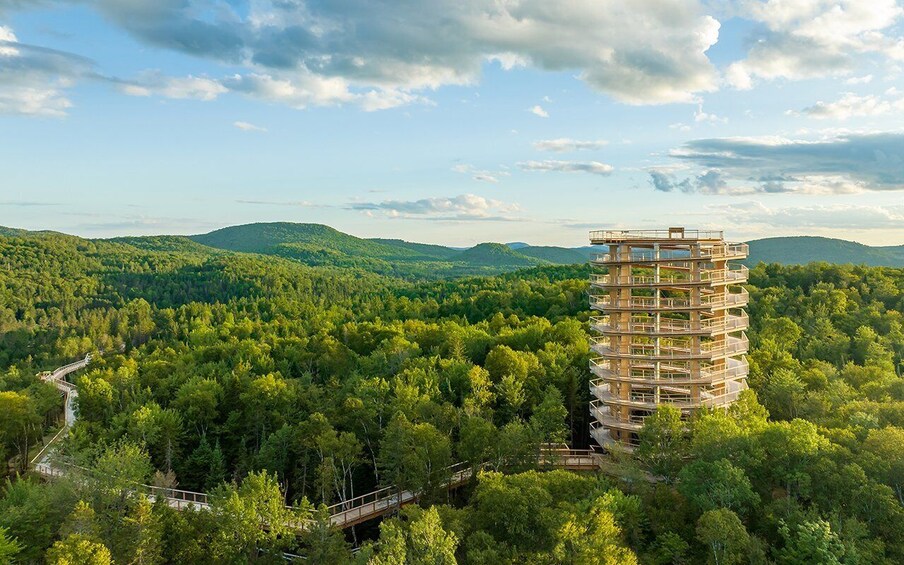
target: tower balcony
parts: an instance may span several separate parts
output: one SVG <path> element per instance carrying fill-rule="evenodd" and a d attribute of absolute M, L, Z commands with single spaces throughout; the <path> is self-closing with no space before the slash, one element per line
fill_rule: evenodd
<path fill-rule="evenodd" d="M 658 324 L 653 317 L 641 315 L 622 316 L 619 320 L 610 315 L 592 316 L 590 320 L 591 329 L 605 335 L 636 335 L 655 336 L 674 335 L 689 336 L 693 335 L 708 336 L 713 336 L 725 333 L 746 330 L 749 326 L 749 317 L 745 311 L 739 315 L 733 314 L 709 318 L 704 318 L 696 321 L 670 318 L 660 318 Z"/>
<path fill-rule="evenodd" d="M 725 243 L 714 245 L 710 247 L 692 251 L 685 249 L 662 249 L 657 252 L 652 249 L 646 249 L 627 251 L 611 251 L 593 256 L 591 262 L 600 265 L 627 264 L 649 264 L 667 262 L 674 262 L 739 260 L 747 257 L 750 247 L 746 244 Z"/>
<path fill-rule="evenodd" d="M 727 357 L 723 365 L 708 367 L 702 367 L 696 370 L 692 370 L 689 365 L 677 363 L 669 364 L 660 361 L 658 373 L 652 362 L 632 365 L 626 368 L 611 368 L 611 359 L 603 358 L 598 358 L 590 360 L 590 369 L 594 376 L 606 382 L 612 382 L 651 386 L 660 385 L 710 385 L 745 379 L 749 372 L 749 365 L 746 359 Z"/>
<path fill-rule="evenodd" d="M 594 399 L 590 406 L 592 416 L 605 427 L 636 432 L 642 428 L 646 414 L 630 414 L 625 417 L 610 411 L 609 407 Z"/>
<path fill-rule="evenodd" d="M 719 269 L 702 269 L 696 272 L 668 272 L 657 276 L 652 274 L 634 275 L 591 274 L 591 286 L 599 288 L 617 288 L 621 287 L 640 288 L 678 287 L 703 286 L 717 284 L 739 284 L 747 281 L 749 270 L 745 265 L 731 265 L 727 268 Z"/>
<path fill-rule="evenodd" d="M 662 297 L 658 298 L 651 296 L 634 296 L 624 299 L 619 299 L 608 293 L 590 296 L 591 309 L 605 311 L 640 311 L 645 312 L 670 311 L 718 310 L 728 308 L 737 308 L 745 306 L 749 300 L 749 293 L 745 288 L 739 290 L 726 293 L 719 292 L 702 294 L 697 301 L 691 297 Z"/>
<path fill-rule="evenodd" d="M 591 391 L 596 399 L 605 406 L 621 407 L 620 406 L 644 410 L 654 410 L 660 405 L 664 403 L 683 409 L 692 409 L 700 407 L 714 408 L 727 406 L 737 400 L 741 392 L 747 388 L 743 381 L 731 381 L 709 390 L 703 389 L 699 391 L 699 399 L 693 399 L 694 390 L 690 387 L 663 386 L 659 385 L 643 390 L 633 389 L 627 390 L 624 396 L 612 393 L 610 385 L 601 379 L 591 381 Z"/>
<path fill-rule="evenodd" d="M 698 345 L 666 342 L 658 344 L 650 343 L 632 342 L 628 344 L 613 344 L 610 336 L 592 336 L 590 342 L 590 349 L 604 358 L 623 359 L 637 359 L 653 361 L 684 360 L 717 360 L 721 358 L 745 354 L 749 349 L 749 341 L 745 333 L 740 337 L 727 336 L 724 340 L 702 342 Z"/>

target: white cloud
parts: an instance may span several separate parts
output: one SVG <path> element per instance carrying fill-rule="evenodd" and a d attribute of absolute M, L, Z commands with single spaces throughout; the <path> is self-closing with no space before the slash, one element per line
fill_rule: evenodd
<path fill-rule="evenodd" d="M 867 191 L 904 190 L 904 133 L 887 132 L 866 134 L 843 134 L 815 141 L 789 139 L 780 137 L 694 139 L 669 154 L 673 157 L 702 171 L 696 177 L 680 179 L 676 175 L 657 168 L 650 170 L 650 180 L 655 190 L 728 194 L 773 193 L 846 194 Z"/>
<path fill-rule="evenodd" d="M 257 126 L 248 122 L 240 121 L 235 121 L 233 124 L 234 127 L 243 131 L 254 132 L 258 132 L 265 133 L 268 131 L 267 128 Z"/>
<path fill-rule="evenodd" d="M 862 84 L 866 84 L 870 83 L 873 79 L 873 74 L 869 74 L 859 77 L 852 77 L 845 80 L 845 84 L 852 85 Z"/>
<path fill-rule="evenodd" d="M 10 114 L 49 117 L 63 117 L 72 105 L 66 94 L 67 89 L 91 72 L 92 62 L 84 58 L 63 52 L 19 43 L 15 34 L 11 28 L 0 25 L 0 114 Z"/>
<path fill-rule="evenodd" d="M 10 57 L 18 55 L 19 51 L 14 44 L 18 42 L 16 35 L 11 28 L 0 25 L 0 57 Z"/>
<path fill-rule="evenodd" d="M 726 82 L 739 89 L 751 88 L 754 77 L 770 80 L 779 78 L 798 79 L 848 74 L 855 66 L 856 57 L 866 54 L 875 53 L 893 60 L 898 59 L 901 39 L 889 36 L 892 28 L 904 13 L 904 8 L 895 0 L 744 0 L 739 5 L 741 16 L 764 23 L 768 30 L 758 35 L 745 60 L 735 62 L 726 69 Z"/>
<path fill-rule="evenodd" d="M 608 141 L 602 140 L 578 140 L 567 138 L 556 138 L 558 139 L 540 140 L 533 143 L 534 148 L 541 151 L 558 152 L 556 153 L 567 152 L 571 152 L 581 150 L 598 150 L 608 144 Z"/>
<path fill-rule="evenodd" d="M 558 172 L 584 172 L 604 176 L 611 174 L 615 169 L 610 165 L 594 161 L 581 162 L 577 161 L 547 160 L 538 161 L 530 160 L 532 161 L 519 162 L 518 165 L 522 170 L 547 172 L 551 171 Z"/>
<path fill-rule="evenodd" d="M 700 123 L 700 122 L 709 123 L 725 123 L 728 121 L 727 118 L 722 117 L 712 114 L 704 112 L 702 104 L 700 104 L 694 114 L 694 121 Z"/>
<path fill-rule="evenodd" d="M 853 93 L 846 93 L 839 100 L 828 103 L 820 101 L 814 105 L 803 109 L 800 113 L 816 119 L 834 119 L 843 120 L 853 117 L 875 116 L 904 110 L 904 96 L 893 90 L 888 92 L 886 97 L 875 95 L 868 95 L 860 96 Z"/>
<path fill-rule="evenodd" d="M 709 210 L 716 212 L 735 225 L 759 225 L 775 228 L 784 228 L 798 231 L 802 228 L 819 228 L 845 230 L 877 230 L 900 229 L 904 224 L 904 206 L 825 205 L 811 206 L 769 208 L 758 201 L 734 203 L 722 206 L 709 206 Z"/>
<path fill-rule="evenodd" d="M 296 72 L 287 77 L 253 73 L 244 75 L 237 74 L 222 80 L 223 84 L 229 89 L 251 97 L 284 104 L 294 108 L 301 109 L 311 106 L 329 106 L 345 104 L 358 105 L 366 111 L 384 110 L 414 103 L 431 104 L 427 98 L 396 89 L 372 89 L 365 92 L 354 92 L 349 82 L 341 78 L 327 78 L 307 72 Z"/>
<path fill-rule="evenodd" d="M 271 75 L 276 80 L 299 81 L 298 72 L 347 82 L 352 92 L 367 91 L 411 92 L 453 84 L 466 85 L 477 83 L 484 61 L 499 61 L 503 68 L 527 66 L 551 72 L 573 72 L 593 88 L 629 104 L 691 102 L 699 92 L 715 90 L 718 76 L 705 53 L 718 39 L 719 22 L 706 14 L 700 0 L 577 0 L 552 7 L 547 0 L 500 2 L 496 0 L 423 0 L 415 10 L 406 2 L 302 2 L 294 0 L 257 0 L 246 11 L 218 2 L 215 9 L 206 1 L 161 2 L 157 0 L 98 0 L 94 5 L 111 20 L 145 43 L 245 67 L 239 74 Z"/>
<path fill-rule="evenodd" d="M 389 218 L 449 220 L 460 221 L 513 221 L 519 219 L 513 215 L 520 211 L 518 204 L 512 204 L 471 194 L 465 194 L 454 197 L 446 197 L 428 198 L 410 201 L 393 200 L 378 202 L 361 202 L 348 205 L 349 209 L 361 211 L 372 216 L 374 212 L 381 212 Z"/>
<path fill-rule="evenodd" d="M 453 167 L 452 170 L 459 173 L 471 175 L 472 179 L 476 181 L 495 183 L 499 182 L 500 177 L 507 177 L 511 175 L 506 171 L 493 171 L 477 169 L 471 165 L 467 164 L 458 164 Z"/>
<path fill-rule="evenodd" d="M 546 110 L 539 105 L 536 105 L 529 109 L 531 113 L 542 118 L 548 118 L 549 116 Z"/>
<path fill-rule="evenodd" d="M 191 75 L 184 77 L 163 76 L 159 71 L 146 71 L 139 74 L 136 80 L 122 83 L 119 88 L 124 93 L 133 96 L 150 96 L 155 95 L 173 99 L 193 99 L 205 101 L 212 101 L 229 90 L 217 80 L 206 77 L 198 77 Z"/>

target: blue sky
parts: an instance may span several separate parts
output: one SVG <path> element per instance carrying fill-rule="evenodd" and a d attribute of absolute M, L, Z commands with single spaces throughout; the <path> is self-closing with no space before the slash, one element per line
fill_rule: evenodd
<path fill-rule="evenodd" d="M 904 244 L 904 1 L 787 0 L 720 2 L 632 0 L 549 2 L 541 0 L 423 0 L 415 1 L 193 0 L 0 0 L 0 225 L 57 230 L 95 238 L 130 234 L 197 233 L 228 225 L 258 221 L 320 222 L 357 235 L 459 245 L 488 241 L 526 241 L 536 244 L 584 245 L 590 227 L 657 227 L 676 225 L 723 229 L 734 240 L 793 234 L 824 235 L 883 245 Z"/>

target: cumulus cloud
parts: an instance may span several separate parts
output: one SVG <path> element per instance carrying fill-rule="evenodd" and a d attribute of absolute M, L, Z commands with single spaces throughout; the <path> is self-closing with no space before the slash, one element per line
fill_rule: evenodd
<path fill-rule="evenodd" d="M 845 84 L 853 85 L 860 84 L 866 84 L 870 83 L 873 79 L 873 74 L 868 74 L 863 76 L 857 77 L 851 77 L 845 80 Z"/>
<path fill-rule="evenodd" d="M 721 117 L 715 114 L 704 112 L 702 104 L 700 104 L 694 114 L 694 121 L 698 123 L 725 123 L 728 121 L 727 118 Z"/>
<path fill-rule="evenodd" d="M 124 93 L 135 96 L 148 96 L 155 95 L 175 99 L 192 99 L 210 101 L 227 92 L 227 88 L 218 81 L 207 77 L 198 77 L 191 75 L 184 77 L 176 77 L 164 76 L 158 71 L 146 71 L 138 75 L 137 80 L 121 83 L 120 88 Z"/>
<path fill-rule="evenodd" d="M 500 177 L 506 177 L 511 175 L 506 171 L 493 171 L 477 169 L 471 165 L 467 164 L 458 164 L 453 167 L 452 170 L 459 173 L 471 175 L 472 179 L 476 181 L 495 183 L 499 182 Z"/>
<path fill-rule="evenodd" d="M 283 104 L 299 109 L 311 106 L 330 106 L 344 104 L 356 104 L 366 111 L 384 110 L 414 103 L 431 104 L 427 98 L 397 89 L 372 89 L 362 92 L 354 91 L 350 82 L 340 77 L 325 77 L 304 71 L 276 75 L 263 73 L 236 74 L 222 80 L 222 84 L 230 90 L 244 94 L 250 97 Z"/>
<path fill-rule="evenodd" d="M 718 194 L 724 194 L 730 191 L 728 184 L 719 171 L 711 170 L 691 178 L 678 179 L 677 175 L 666 170 L 653 168 L 648 171 L 650 176 L 650 183 L 655 190 L 662 192 L 672 192 Z"/>
<path fill-rule="evenodd" d="M 887 132 L 867 134 L 847 134 L 816 141 L 792 140 L 779 137 L 702 139 L 692 141 L 669 153 L 674 158 L 703 171 L 697 178 L 680 180 L 674 173 L 650 170 L 650 182 L 657 190 L 727 194 L 766 193 L 786 192 L 820 194 L 835 194 L 904 189 L 904 133 Z"/>
<path fill-rule="evenodd" d="M 900 229 L 904 224 L 904 206 L 831 205 L 770 208 L 759 202 L 743 202 L 722 206 L 710 206 L 709 209 L 725 217 L 730 221 L 739 225 L 760 225 L 773 228 L 784 228 L 796 230 L 803 228 L 852 229 Z"/>
<path fill-rule="evenodd" d="M 233 124 L 234 127 L 243 131 L 252 132 L 256 132 L 265 133 L 268 131 L 267 128 L 257 126 L 248 122 L 242 121 L 235 121 Z"/>
<path fill-rule="evenodd" d="M 545 151 L 561 153 L 562 152 L 571 152 L 581 150 L 598 150 L 609 143 L 604 140 L 578 140 L 567 138 L 556 138 L 558 139 L 540 140 L 533 143 L 534 148 L 541 151 Z"/>
<path fill-rule="evenodd" d="M 719 25 L 697 0 L 613 0 L 602 4 L 594 0 L 578 0 L 552 7 L 546 0 L 521 0 L 517 2 L 426 0 L 413 9 L 409 3 L 362 0 L 346 2 L 304 2 L 300 0 L 263 0 L 252 2 L 248 9 L 233 8 L 231 4 L 192 0 L 179 2 L 152 0 L 99 0 L 94 5 L 110 19 L 144 43 L 245 67 L 248 71 L 298 83 L 297 75 L 313 74 L 322 79 L 339 79 L 367 91 L 410 92 L 452 84 L 475 84 L 484 61 L 496 60 L 505 68 L 525 66 L 552 71 L 571 71 L 595 89 L 631 104 L 693 101 L 696 93 L 712 90 L 717 86 L 717 74 L 704 52 L 717 41 Z"/>
<path fill-rule="evenodd" d="M 846 93 L 839 100 L 832 102 L 818 102 L 814 105 L 803 109 L 800 113 L 812 118 L 821 119 L 836 119 L 843 120 L 853 117 L 875 116 L 904 110 L 904 95 L 891 88 L 884 96 L 876 95 L 866 95 L 860 96 L 853 93 Z"/>
<path fill-rule="evenodd" d="M 543 108 L 539 105 L 536 105 L 529 109 L 530 112 L 535 115 L 542 118 L 548 118 L 549 116 L 548 112 Z"/>
<path fill-rule="evenodd" d="M 854 68 L 857 55 L 878 53 L 890 59 L 900 59 L 904 53 L 902 39 L 891 36 L 889 31 L 904 14 L 904 8 L 895 0 L 776 0 L 746 0 L 739 4 L 741 16 L 764 23 L 767 29 L 754 38 L 746 59 L 732 63 L 725 72 L 726 81 L 736 88 L 744 89 L 752 87 L 754 78 L 771 79 L 781 78 L 798 79 L 846 74 Z"/>
<path fill-rule="evenodd" d="M 517 163 L 522 170 L 531 171 L 539 171 L 546 172 L 550 171 L 575 173 L 576 172 L 584 172 L 598 175 L 607 176 L 613 172 L 614 168 L 610 165 L 595 161 L 588 161 L 584 162 L 578 161 L 546 160 L 538 161 L 531 160 Z"/>
<path fill-rule="evenodd" d="M 92 74 L 93 63 L 88 59 L 60 51 L 20 43 L 12 29 L 5 26 L 0 26 L 0 114 L 12 114 L 36 116 L 63 117 L 72 104 L 65 92 L 79 80 Z"/>
<path fill-rule="evenodd" d="M 389 218 L 450 220 L 461 221 L 515 221 L 519 219 L 513 215 L 520 211 L 518 204 L 509 204 L 498 200 L 486 198 L 472 194 L 464 194 L 454 197 L 446 197 L 428 198 L 408 201 L 390 200 L 379 202 L 360 202 L 351 204 L 347 208 L 368 213 L 380 212 Z"/>

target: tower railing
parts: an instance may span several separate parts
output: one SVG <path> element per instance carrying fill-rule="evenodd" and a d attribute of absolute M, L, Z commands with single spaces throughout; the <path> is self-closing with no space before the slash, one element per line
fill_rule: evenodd
<path fill-rule="evenodd" d="M 635 315 L 616 318 L 611 315 L 591 316 L 590 321 L 592 329 L 601 333 L 634 334 L 669 334 L 708 333 L 738 331 L 749 328 L 749 316 L 744 312 L 740 314 L 732 314 L 711 318 L 704 318 L 696 321 L 670 318 L 662 318 L 657 322 L 652 316 Z"/>
<path fill-rule="evenodd" d="M 749 365 L 745 359 L 735 359 L 728 357 L 724 366 L 720 366 L 701 369 L 696 373 L 684 368 L 676 367 L 660 371 L 658 376 L 654 369 L 646 369 L 633 366 L 625 370 L 610 367 L 610 359 L 602 358 L 595 358 L 590 361 L 591 372 L 598 377 L 605 380 L 649 385 L 662 384 L 683 384 L 690 383 L 705 384 L 723 382 L 746 377 L 749 370 Z"/>
<path fill-rule="evenodd" d="M 684 347 L 673 345 L 658 345 L 647 343 L 631 343 L 627 345 L 619 345 L 613 344 L 608 336 L 595 336 L 591 338 L 591 350 L 604 357 L 621 358 L 635 358 L 655 360 L 682 359 L 709 359 L 745 353 L 749 348 L 749 341 L 746 334 L 739 338 L 729 337 L 723 341 L 701 342 L 698 347 L 690 346 Z"/>
<path fill-rule="evenodd" d="M 731 244 L 715 245 L 709 248 L 702 249 L 699 253 L 695 254 L 685 250 L 668 249 L 657 252 L 651 249 L 624 251 L 611 251 L 593 255 L 591 261 L 604 264 L 613 263 L 641 263 L 661 261 L 690 261 L 723 260 L 747 257 L 749 250 L 748 244 L 738 243 Z"/>
<path fill-rule="evenodd" d="M 733 291 L 726 294 L 720 293 L 703 294 L 698 301 L 688 297 L 662 297 L 658 298 L 651 296 L 635 296 L 625 299 L 616 299 L 609 293 L 589 296 L 592 309 L 619 309 L 642 310 L 646 311 L 655 310 L 702 309 L 747 305 L 749 299 L 749 292 L 742 288 L 738 291 Z"/>
<path fill-rule="evenodd" d="M 660 274 L 659 276 L 643 274 L 618 276 L 609 274 L 591 274 L 591 285 L 607 287 L 613 286 L 620 287 L 678 285 L 730 282 L 740 283 L 747 280 L 750 271 L 745 265 L 731 265 L 728 269 L 703 269 L 694 274 L 690 272 Z"/>
<path fill-rule="evenodd" d="M 633 240 L 721 240 L 724 232 L 716 230 L 689 230 L 685 229 L 677 230 L 655 230 L 594 230 L 590 232 L 590 241 L 599 241 L 604 240 L 612 242 Z"/>

